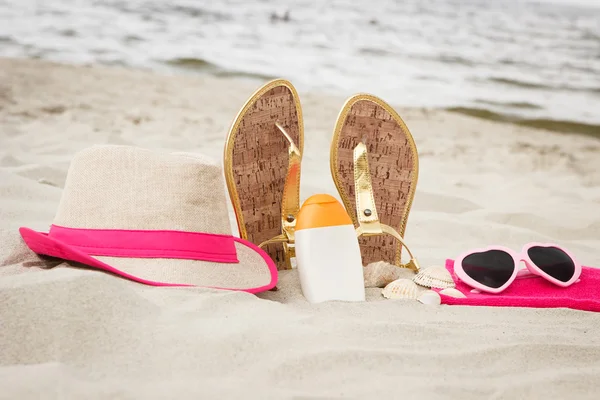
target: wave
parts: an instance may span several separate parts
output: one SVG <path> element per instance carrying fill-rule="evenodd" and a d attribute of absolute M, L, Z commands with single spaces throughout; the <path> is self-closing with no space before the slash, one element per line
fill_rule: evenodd
<path fill-rule="evenodd" d="M 548 89 L 552 90 L 558 88 L 548 85 L 540 84 L 513 79 L 498 77 L 492 77 L 487 79 L 492 82 L 504 84 L 517 87 L 535 89 Z"/>
<path fill-rule="evenodd" d="M 216 65 L 203 59 L 199 58 L 189 58 L 186 57 L 182 58 L 176 58 L 171 60 L 167 60 L 166 63 L 173 66 L 195 69 L 217 68 Z"/>
<path fill-rule="evenodd" d="M 248 78 L 262 80 L 270 80 L 276 77 L 259 73 L 244 71 L 230 70 L 223 68 L 216 64 L 200 58 L 177 58 L 175 59 L 165 61 L 166 64 L 176 68 L 189 70 L 197 72 L 207 73 L 214 76 L 221 77 L 235 77 Z"/>
<path fill-rule="evenodd" d="M 127 34 L 129 35 L 125 35 L 122 39 L 122 41 L 129 44 L 139 42 L 144 41 L 144 39 L 137 35 L 133 34 Z"/>
<path fill-rule="evenodd" d="M 360 48 L 358 49 L 358 53 L 362 54 L 373 55 L 382 56 L 391 55 L 395 54 L 391 51 L 382 49 L 371 48 L 368 47 L 364 48 Z"/>
<path fill-rule="evenodd" d="M 417 55 L 411 54 L 406 56 L 413 59 L 417 59 L 426 61 L 431 62 L 437 62 L 445 64 L 454 64 L 473 67 L 479 63 L 461 56 L 445 54 L 435 55 Z"/>
<path fill-rule="evenodd" d="M 466 58 L 457 55 L 443 54 L 434 56 L 422 55 L 406 55 L 390 50 L 380 48 L 366 47 L 362 47 L 358 49 L 358 54 L 381 56 L 390 56 L 409 57 L 415 59 L 420 59 L 426 61 L 440 62 L 446 64 L 455 64 L 467 66 L 475 66 L 475 62 Z"/>
<path fill-rule="evenodd" d="M 565 85 L 555 86 L 540 83 L 536 83 L 530 82 L 514 79 L 499 77 L 491 77 L 486 80 L 496 83 L 517 87 L 530 89 L 545 90 L 560 90 L 582 92 L 596 93 L 600 93 L 600 87 L 578 87 Z"/>
<path fill-rule="evenodd" d="M 458 113 L 487 120 L 512 123 L 517 125 L 563 133 L 574 133 L 596 137 L 600 139 L 600 125 L 570 121 L 549 119 L 535 119 L 521 118 L 513 115 L 501 114 L 487 109 L 463 107 L 448 107 L 447 111 Z"/>
<path fill-rule="evenodd" d="M 437 60 L 443 63 L 452 64 L 456 64 L 468 66 L 474 66 L 475 64 L 474 62 L 465 58 L 460 56 L 446 55 L 442 55 L 437 58 Z"/>
<path fill-rule="evenodd" d="M 200 7 L 189 5 L 172 5 L 170 1 L 163 4 L 159 2 L 155 3 L 146 2 L 142 7 L 130 4 L 124 1 L 103 2 L 98 0 L 96 3 L 105 7 L 113 8 L 122 13 L 133 14 L 137 15 L 141 13 L 147 18 L 153 19 L 153 16 L 157 16 L 169 14 L 177 14 L 182 16 L 206 20 L 207 19 L 217 21 L 227 20 L 232 19 L 230 15 Z"/>
<path fill-rule="evenodd" d="M 68 37 L 75 37 L 77 36 L 77 32 L 73 29 L 63 29 L 56 32 L 61 36 Z"/>
<path fill-rule="evenodd" d="M 589 30 L 587 30 L 582 32 L 580 38 L 583 40 L 587 40 L 591 41 L 596 42 L 600 40 L 600 35 L 596 33 Z"/>
<path fill-rule="evenodd" d="M 586 66 L 576 65 L 575 64 L 570 62 L 567 62 L 563 64 L 562 63 L 561 68 L 569 69 L 581 72 L 588 73 L 596 74 L 600 73 L 600 70 L 594 68 L 590 66 Z"/>
<path fill-rule="evenodd" d="M 506 58 L 502 58 L 497 61 L 499 64 L 510 65 L 529 65 L 531 64 L 521 62 L 511 59 Z"/>
<path fill-rule="evenodd" d="M 192 6 L 177 5 L 171 6 L 168 9 L 177 13 L 182 14 L 193 17 L 208 17 L 217 20 L 226 20 L 231 19 L 229 15 L 223 13 L 217 12 L 202 8 Z"/>
<path fill-rule="evenodd" d="M 451 82 L 449 80 L 439 77 L 431 75 L 418 75 L 414 76 L 414 79 L 426 81 L 434 81 L 447 83 Z"/>
<path fill-rule="evenodd" d="M 528 102 L 498 102 L 489 100 L 477 99 L 476 101 L 480 103 L 483 103 L 497 106 L 514 108 L 523 109 L 541 109 L 542 107 L 538 105 Z"/>

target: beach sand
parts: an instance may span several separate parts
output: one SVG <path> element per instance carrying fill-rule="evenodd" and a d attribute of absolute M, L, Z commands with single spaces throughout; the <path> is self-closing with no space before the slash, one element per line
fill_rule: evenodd
<path fill-rule="evenodd" d="M 244 102 L 261 83 L 231 78 L 157 75 L 149 71 L 63 65 L 40 61 L 0 59 L 0 383 L 0 399 L 44 398 L 243 398 L 479 399 L 552 398 L 595 399 L 600 388 L 600 315 L 567 309 L 545 309 L 426 306 L 413 301 L 383 300 L 378 289 L 368 289 L 366 303 L 332 302 L 310 306 L 301 295 L 296 270 L 281 272 L 278 291 L 255 295 L 195 288 L 185 289 L 151 288 L 103 273 L 41 260 L 24 245 L 17 231 L 20 225 L 46 231 L 53 220 L 70 160 L 77 151 L 95 144 L 127 144 L 163 151 L 193 151 L 220 160 L 228 127 Z M 413 134 L 420 154 L 419 183 L 405 238 L 423 266 L 440 265 L 467 249 L 498 243 L 518 250 L 526 241 L 556 242 L 571 250 L 585 266 L 600 266 L 600 141 L 591 137 L 554 133 L 487 121 L 441 111 L 397 107 Z M 302 200 L 315 193 L 337 194 L 329 173 L 329 146 L 335 119 L 345 99 L 299 89 L 304 112 L 306 137 L 301 190 Z"/>

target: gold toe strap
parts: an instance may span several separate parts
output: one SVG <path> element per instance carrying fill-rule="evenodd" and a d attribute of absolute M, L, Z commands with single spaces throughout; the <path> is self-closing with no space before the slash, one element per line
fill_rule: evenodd
<path fill-rule="evenodd" d="M 286 243 L 288 242 L 288 238 L 286 234 L 284 233 L 275 237 L 263 242 L 258 245 L 259 249 L 270 244 L 279 243 Z"/>
<path fill-rule="evenodd" d="M 295 240 L 294 238 L 296 219 L 300 206 L 300 175 L 301 155 L 300 151 L 295 144 L 290 136 L 279 122 L 276 122 L 276 126 L 288 141 L 289 145 L 289 161 L 288 170 L 284 186 L 284 191 L 282 197 L 282 208 L 281 212 L 282 218 L 282 226 L 284 234 L 286 234 L 289 243 L 293 244 Z"/>
<path fill-rule="evenodd" d="M 399 233 L 391 227 L 380 222 L 377 213 L 374 197 L 371 177 L 368 162 L 366 145 L 361 142 L 354 148 L 354 170 L 355 194 L 357 217 L 359 225 L 356 231 L 358 236 L 373 236 L 387 234 L 392 236 L 397 239 L 408 252 L 411 258 L 408 263 L 401 265 L 403 267 L 418 271 L 420 267 L 416 259 Z"/>
<path fill-rule="evenodd" d="M 382 232 L 376 208 L 367 156 L 367 149 L 365 144 L 361 142 L 354 148 L 354 168 L 355 196 L 358 222 L 364 234 L 374 233 L 375 234 L 381 234 Z"/>
<path fill-rule="evenodd" d="M 291 269 L 290 258 L 295 257 L 295 251 L 294 247 L 295 241 L 295 233 L 296 219 L 300 206 L 300 198 L 299 194 L 300 190 L 300 176 L 301 154 L 294 142 L 283 126 L 279 122 L 275 122 L 276 126 L 286 139 L 289 145 L 288 156 L 289 154 L 289 163 L 282 198 L 281 219 L 282 217 L 282 234 L 263 242 L 259 245 L 260 249 L 267 245 L 277 243 L 282 243 L 284 247 L 284 251 L 286 255 L 286 268 Z"/>

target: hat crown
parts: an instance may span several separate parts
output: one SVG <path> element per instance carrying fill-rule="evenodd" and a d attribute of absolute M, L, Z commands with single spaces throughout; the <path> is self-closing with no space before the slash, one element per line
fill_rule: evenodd
<path fill-rule="evenodd" d="M 159 153 L 135 147 L 107 145 L 94 147 L 83 150 L 72 159 L 54 224 L 71 228 L 145 230 L 176 230 L 231 235 L 231 228 L 227 207 L 224 180 L 220 166 L 209 162 L 201 156 Z"/>

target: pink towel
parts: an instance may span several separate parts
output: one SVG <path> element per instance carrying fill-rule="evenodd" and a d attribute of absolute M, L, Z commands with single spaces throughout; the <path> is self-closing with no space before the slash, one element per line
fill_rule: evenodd
<path fill-rule="evenodd" d="M 490 306 L 511 307 L 558 308 L 562 307 L 590 311 L 600 311 L 600 269 L 583 267 L 579 282 L 565 288 L 557 286 L 540 277 L 532 277 L 518 278 L 505 290 L 499 294 L 484 293 L 471 293 L 472 288 L 459 280 L 454 272 L 454 260 L 449 259 L 445 262 L 447 270 L 451 273 L 457 289 L 467 296 L 466 298 L 456 298 L 441 294 L 442 303 L 452 305 Z"/>

